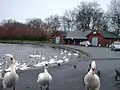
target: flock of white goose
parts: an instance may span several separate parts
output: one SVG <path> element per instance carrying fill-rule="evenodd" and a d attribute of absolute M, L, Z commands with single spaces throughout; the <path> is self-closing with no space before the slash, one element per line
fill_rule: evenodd
<path fill-rule="evenodd" d="M 71 56 L 72 55 L 77 56 L 80 54 L 77 52 L 72 54 L 72 53 L 66 51 L 68 50 L 61 50 L 60 55 L 62 55 L 62 59 L 59 59 L 57 55 L 53 56 L 54 57 L 49 57 L 49 60 L 46 60 L 45 54 L 44 56 L 43 53 L 39 54 L 35 54 L 35 53 L 30 55 L 29 57 L 30 57 L 31 60 L 32 58 L 32 62 L 37 62 L 32 65 L 35 67 L 39 67 L 44 66 L 44 72 L 39 74 L 38 76 L 37 83 L 39 83 L 42 90 L 43 86 L 47 89 L 49 89 L 49 84 L 52 80 L 52 76 L 48 73 L 47 69 L 47 65 L 50 64 L 58 64 L 60 67 L 60 63 L 61 64 L 65 62 L 68 62 Z M 25 70 L 31 68 L 27 65 L 29 64 L 24 63 L 22 64 L 16 60 L 15 59 L 13 55 L 11 54 L 5 54 L 2 61 L 4 62 L 0 63 L 0 66 L 4 65 L 4 68 L 1 69 L 0 78 L 2 79 L 3 89 L 12 88 L 13 86 L 13 90 L 15 90 L 15 84 L 19 81 L 19 77 L 17 73 L 16 74 L 16 70 Z M 5 72 L 3 76 L 2 74 L 3 70 Z M 8 69 L 7 66 L 7 65 L 9 65 Z"/>
<path fill-rule="evenodd" d="M 39 62 L 36 64 L 34 64 L 35 68 L 37 66 L 39 66 L 43 65 L 44 67 L 44 71 L 43 73 L 39 73 L 37 78 L 39 78 L 35 81 L 40 85 L 41 90 L 44 88 L 47 90 L 49 90 L 49 85 L 52 81 L 52 77 L 48 71 L 47 69 L 48 67 L 47 68 L 48 64 L 54 63 L 53 62 L 58 64 L 69 61 L 69 58 L 67 58 L 65 53 L 67 52 L 66 49 L 63 53 L 63 51 L 59 54 L 62 54 L 60 55 L 65 54 L 63 57 L 63 60 L 58 60 L 58 56 L 54 56 L 52 59 L 51 56 L 49 62 L 44 60 L 47 58 L 45 58 L 43 54 L 39 55 L 30 55 L 31 58 L 35 57 L 39 58 L 37 57 L 41 58 L 44 63 L 42 62 L 42 64 Z M 21 65 L 18 63 L 16 63 L 16 60 L 15 60 L 13 55 L 9 54 L 7 54 L 5 55 L 9 57 L 8 61 L 10 62 L 10 65 L 8 69 L 5 69 L 6 72 L 2 78 L 2 75 L 1 75 L 3 87 L 6 90 L 8 88 L 13 88 L 13 90 L 15 90 L 15 86 L 18 81 L 19 81 L 19 77 L 17 73 L 16 72 L 16 67 L 22 70 L 23 70 L 23 66 L 24 68 L 27 67 L 25 63 Z M 96 63 L 97 62 L 93 61 L 91 63 L 91 68 L 89 72 L 85 75 L 84 79 L 84 83 L 87 90 L 99 90 L 100 86 L 100 78 L 96 75 L 98 74 L 95 74 L 96 67 Z M 67 53 L 69 57 L 70 55 L 71 57 L 71 53 Z M 73 55 L 78 56 L 78 52 L 75 54 Z M 2 58 L 5 59 L 7 58 Z M 37 60 L 39 61 L 41 60 Z"/>
<path fill-rule="evenodd" d="M 15 59 L 15 70 L 19 70 L 17 69 L 22 70 L 26 70 L 32 67 L 29 67 L 29 66 L 31 63 L 33 67 L 40 67 L 45 65 L 46 64 L 51 64 L 49 65 L 54 64 L 61 64 L 69 61 L 72 55 L 79 57 L 77 56 L 79 56 L 79 52 L 73 53 L 69 52 L 66 50 L 61 49 L 61 53 L 60 51 L 59 55 L 55 55 L 51 57 L 50 55 L 50 57 L 46 56 L 44 55 L 46 54 L 40 53 L 37 52 L 36 54 L 36 51 L 32 54 L 29 55 L 29 59 L 31 60 L 27 61 L 30 63 L 24 63 L 26 62 L 22 63 L 20 61 L 16 61 Z M 4 68 L 5 68 L 5 71 L 10 71 L 11 67 L 7 68 L 7 67 L 9 64 L 8 59 L 9 61 L 9 56 L 10 58 L 11 54 L 5 54 L 3 60 L 4 58 L 3 62 L 0 63 L 0 67 L 1 66 L 4 64 L 6 64 Z M 62 56 L 61 57 L 61 58 L 58 57 Z"/>

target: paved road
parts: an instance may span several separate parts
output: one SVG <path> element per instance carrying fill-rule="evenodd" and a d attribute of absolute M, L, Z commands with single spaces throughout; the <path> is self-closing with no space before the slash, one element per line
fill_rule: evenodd
<path fill-rule="evenodd" d="M 53 68 L 49 68 L 49 72 L 50 72 L 53 78 L 53 81 L 50 86 L 50 90 L 85 90 L 84 85 L 83 87 L 82 79 L 87 71 L 88 66 L 90 62 L 91 61 L 82 61 L 76 64 L 77 65 L 77 69 L 73 69 L 73 66 L 69 65 L 64 65 L 60 67 Z M 99 90 L 119 90 L 120 85 L 115 85 L 114 82 L 114 68 L 119 67 L 120 67 L 119 65 L 120 61 L 96 61 L 98 67 L 101 72 L 101 89 Z M 16 90 L 40 90 L 39 87 L 36 82 L 38 73 L 44 71 L 40 69 L 39 70 L 37 69 L 38 70 L 33 70 L 21 72 L 19 75 L 20 75 L 20 80 L 16 87 Z"/>
<path fill-rule="evenodd" d="M 93 58 L 120 58 L 120 51 L 111 51 L 111 49 L 110 48 L 100 47 L 84 47 L 80 46 L 68 45 L 63 45 L 65 46 L 73 48 L 79 49 L 87 53 Z"/>
<path fill-rule="evenodd" d="M 67 64 L 60 67 L 49 68 L 49 72 L 50 72 L 53 78 L 53 81 L 50 86 L 50 90 L 85 90 L 84 85 L 83 87 L 82 79 L 86 73 L 89 65 L 90 61 L 81 61 L 79 60 L 75 62 L 73 63 L 75 64 L 71 63 Z M 115 74 L 114 69 L 116 68 L 120 68 L 120 60 L 98 60 L 96 61 L 97 65 L 97 69 L 99 69 L 101 73 L 101 89 L 99 90 L 119 90 L 120 86 L 120 84 L 116 85 L 115 84 L 114 78 Z M 24 71 L 19 74 L 20 76 L 20 80 L 16 87 L 16 90 L 40 90 L 36 82 L 38 73 L 42 72 L 44 70 L 38 69 L 36 70 L 34 70 Z M 74 46 L 74 48 L 76 48 L 84 50 L 84 51 L 89 53 L 94 57 L 120 57 L 120 53 L 119 52 L 115 52 L 115 53 L 110 51 L 109 49 L 105 48 L 92 48 L 94 47 L 86 48 L 83 47 L 79 48 Z M 76 64 L 77 66 L 77 68 L 75 69 L 73 69 L 73 65 Z M 93 53 L 94 51 L 94 55 Z"/>

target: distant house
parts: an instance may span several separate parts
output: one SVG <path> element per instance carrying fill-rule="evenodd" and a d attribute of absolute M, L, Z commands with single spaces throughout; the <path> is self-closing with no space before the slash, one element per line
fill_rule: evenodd
<path fill-rule="evenodd" d="M 54 31 L 52 35 L 52 37 L 55 42 L 55 43 L 60 44 L 64 44 L 65 43 L 64 39 L 66 35 L 66 32 L 62 31 Z"/>
<path fill-rule="evenodd" d="M 94 31 L 90 32 L 90 33 L 86 35 L 88 39 L 91 43 L 93 46 L 97 46 L 101 45 L 102 46 L 107 46 L 105 45 L 110 44 L 114 41 L 120 40 L 120 36 L 119 36 L 112 32 L 104 31 Z"/>
<path fill-rule="evenodd" d="M 66 32 L 66 35 L 64 39 L 65 44 L 68 44 L 77 45 L 82 41 L 88 40 L 87 39 L 86 35 L 91 31 L 82 32 L 84 31 L 68 31 L 70 32 Z"/>
<path fill-rule="evenodd" d="M 82 41 L 88 40 L 87 39 L 86 35 L 91 32 L 89 31 L 84 32 L 82 31 L 67 31 L 69 32 L 61 31 L 58 31 L 54 32 L 55 33 L 51 36 L 55 39 L 54 40 L 56 43 L 59 42 L 59 44 L 68 44 L 77 45 Z M 59 40 L 58 41 L 58 39 L 59 39 Z"/>

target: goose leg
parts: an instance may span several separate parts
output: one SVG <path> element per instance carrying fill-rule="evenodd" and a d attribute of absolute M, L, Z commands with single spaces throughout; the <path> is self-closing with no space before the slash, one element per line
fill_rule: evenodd
<path fill-rule="evenodd" d="M 49 83 L 46 88 L 46 90 L 49 90 Z"/>
<path fill-rule="evenodd" d="M 42 86 L 41 84 L 40 89 L 42 90 Z"/>
<path fill-rule="evenodd" d="M 6 90 L 7 86 L 4 84 L 4 80 L 2 83 L 3 85 L 3 89 Z"/>
<path fill-rule="evenodd" d="M 85 87 L 84 77 L 83 79 L 83 84 Z"/>
<path fill-rule="evenodd" d="M 87 89 L 88 90 L 89 90 L 88 86 Z"/>
<path fill-rule="evenodd" d="M 90 90 L 89 89 L 86 85 L 86 90 Z"/>
<path fill-rule="evenodd" d="M 13 86 L 13 90 L 15 90 L 15 86 Z"/>

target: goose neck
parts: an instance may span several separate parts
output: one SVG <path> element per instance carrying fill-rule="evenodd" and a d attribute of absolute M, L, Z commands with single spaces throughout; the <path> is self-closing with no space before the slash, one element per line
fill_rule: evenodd
<path fill-rule="evenodd" d="M 94 70 L 91 68 L 89 72 L 90 72 L 90 75 L 94 75 Z"/>
<path fill-rule="evenodd" d="M 44 73 L 47 73 L 48 72 L 46 66 L 44 69 Z"/>
<path fill-rule="evenodd" d="M 11 64 L 11 72 L 12 72 L 16 73 L 15 69 L 14 64 Z"/>

